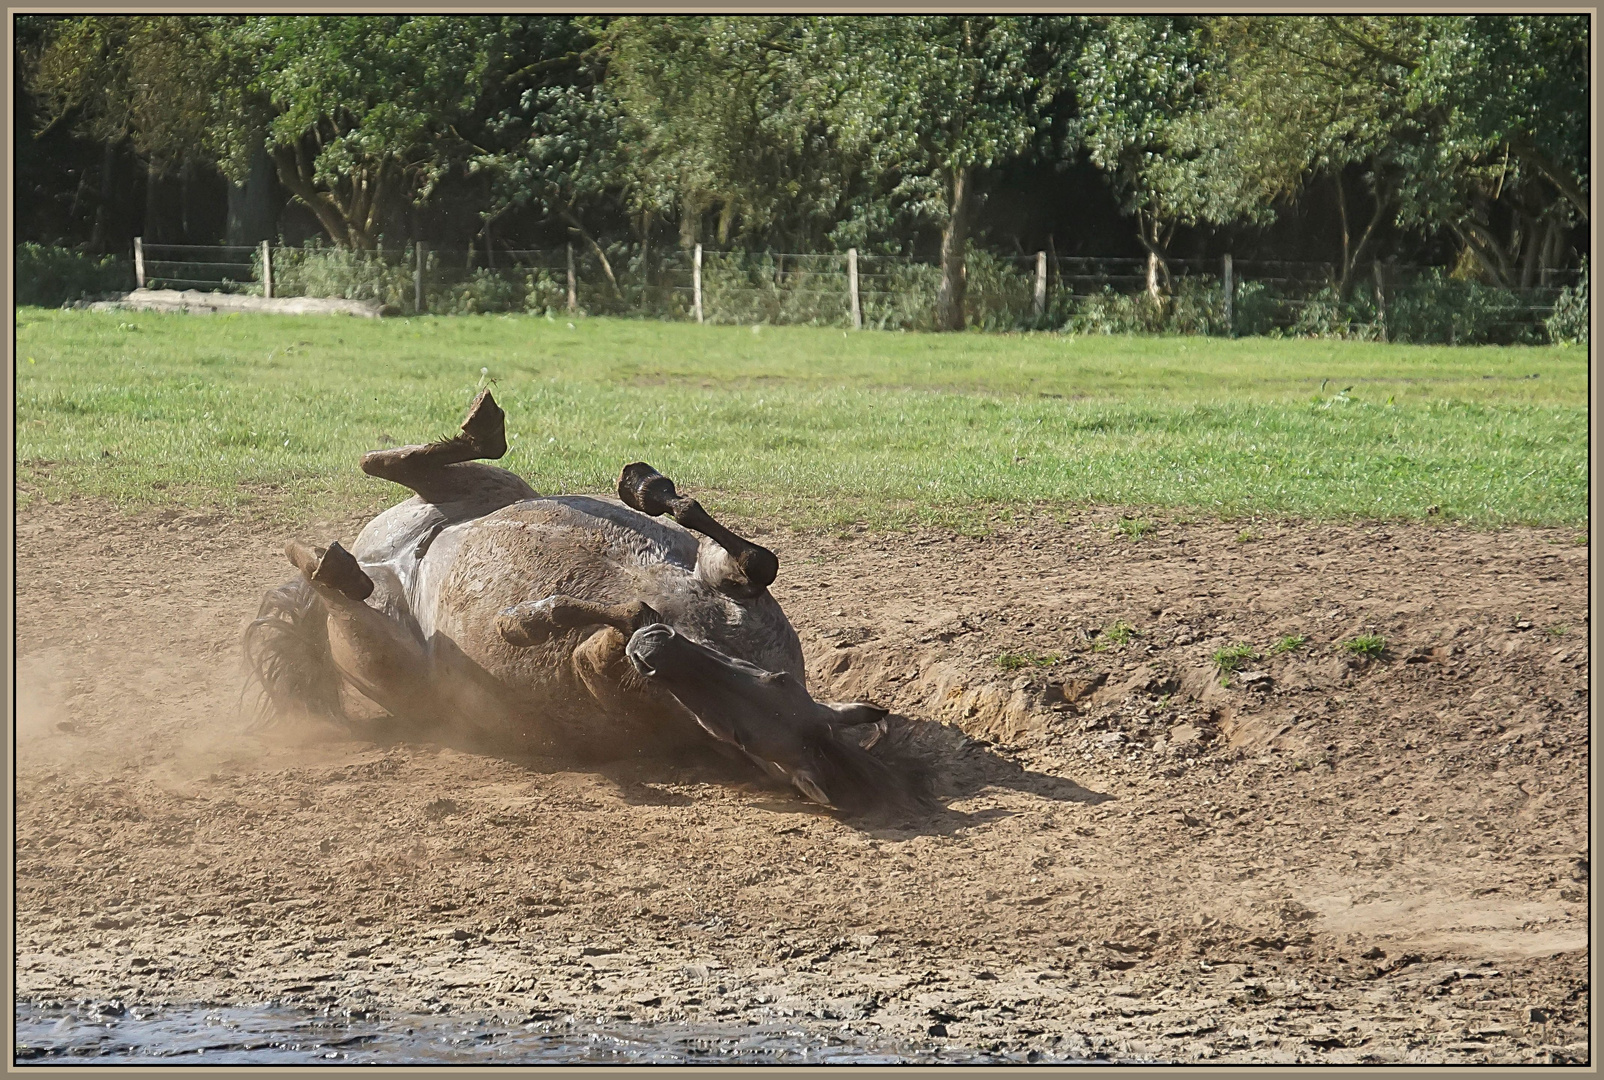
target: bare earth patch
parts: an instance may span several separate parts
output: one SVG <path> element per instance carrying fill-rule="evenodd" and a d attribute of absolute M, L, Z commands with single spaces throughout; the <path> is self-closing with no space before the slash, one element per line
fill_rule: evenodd
<path fill-rule="evenodd" d="M 917 821 L 845 821 L 722 767 L 629 762 L 598 774 L 420 744 L 373 745 L 324 728 L 243 731 L 236 639 L 263 590 L 289 578 L 280 530 L 232 514 L 189 512 L 130 517 L 85 502 L 27 507 L 18 528 L 17 946 L 20 998 L 223 1004 L 274 1000 L 378 1017 L 420 1012 L 742 1023 L 754 1019 L 971 1047 L 1123 1059 L 1363 1062 L 1585 1062 L 1587 1058 L 1587 551 L 1562 530 L 1464 531 L 1449 527 L 1165 522 L 1132 540 L 1102 511 L 972 539 L 944 533 L 805 535 L 750 529 L 783 560 L 775 593 L 802 634 L 816 694 L 893 705 L 904 736 L 930 756 L 947 809 Z M 1251 650 L 1224 687 L 1213 656 L 1239 643 Z M 1380 658 L 1353 654 L 1340 644 L 1368 632 L 1386 639 Z M 354 536 L 354 522 L 308 523 L 302 537 Z"/>

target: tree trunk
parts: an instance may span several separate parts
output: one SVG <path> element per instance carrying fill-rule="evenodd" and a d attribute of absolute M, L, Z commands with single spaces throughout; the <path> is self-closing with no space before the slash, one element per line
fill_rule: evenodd
<path fill-rule="evenodd" d="M 244 184 L 229 184 L 226 235 L 226 243 L 235 246 L 246 246 L 272 239 L 275 231 L 278 201 L 273 161 L 263 141 L 255 147 L 251 155 L 250 169 Z"/>
<path fill-rule="evenodd" d="M 951 172 L 949 215 L 942 234 L 940 260 L 941 276 L 936 305 L 936 329 L 944 331 L 961 331 L 965 327 L 967 214 L 969 196 L 970 168 L 962 167 Z"/>
<path fill-rule="evenodd" d="M 576 234 L 588 244 L 598 259 L 615 297 L 621 300 L 622 294 L 609 261 L 599 243 L 586 232 L 577 218 L 565 210 L 560 216 L 569 224 L 570 231 Z"/>
<path fill-rule="evenodd" d="M 109 220 L 114 190 L 113 182 L 116 159 L 116 141 L 107 138 L 104 145 L 99 186 L 99 199 L 95 214 L 89 245 L 90 252 L 97 255 L 104 254 L 107 249 Z"/>

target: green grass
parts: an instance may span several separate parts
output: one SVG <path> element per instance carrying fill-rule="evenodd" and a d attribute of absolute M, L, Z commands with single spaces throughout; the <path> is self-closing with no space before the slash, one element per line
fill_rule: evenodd
<path fill-rule="evenodd" d="M 1308 639 L 1303 635 L 1284 635 L 1272 645 L 1270 651 L 1272 655 L 1279 655 L 1294 651 L 1304 645 Z"/>
<path fill-rule="evenodd" d="M 508 412 L 512 447 L 504 463 L 546 492 L 608 490 L 623 462 L 646 459 L 692 492 L 719 494 L 719 509 L 806 524 L 937 522 L 975 528 L 1022 505 L 1103 504 L 1233 516 L 1419 518 L 1434 504 L 1448 517 L 1480 526 L 1519 522 L 1581 526 L 1587 519 L 1586 352 L 1556 348 L 1437 348 L 1320 341 L 859 333 L 800 327 L 750 329 L 617 320 L 479 317 L 368 321 L 334 317 L 198 316 L 19 309 L 16 324 L 19 500 L 95 495 L 129 505 L 268 502 L 302 512 L 381 506 L 401 493 L 356 470 L 363 450 L 452 432 L 473 390 L 488 380 Z M 1353 389 L 1342 402 L 1318 391 L 1322 382 Z"/>
<path fill-rule="evenodd" d="M 1058 663 L 1063 657 L 1058 653 L 1043 653 L 1027 651 L 1014 652 L 1008 651 L 999 655 L 996 661 L 999 667 L 1008 671 L 1020 670 L 1029 667 L 1047 667 Z"/>
<path fill-rule="evenodd" d="M 1363 634 L 1342 643 L 1342 648 L 1351 654 L 1371 659 L 1379 658 L 1384 655 L 1387 644 L 1385 637 L 1378 634 Z"/>
<path fill-rule="evenodd" d="M 1236 644 L 1222 648 L 1214 653 L 1212 659 L 1221 676 L 1221 685 L 1229 685 L 1231 675 L 1247 663 L 1260 658 L 1252 646 L 1245 644 Z"/>
<path fill-rule="evenodd" d="M 1134 541 L 1140 539 L 1155 528 L 1153 523 L 1144 519 L 1133 519 L 1122 517 L 1115 524 L 1115 530 L 1129 539 Z"/>

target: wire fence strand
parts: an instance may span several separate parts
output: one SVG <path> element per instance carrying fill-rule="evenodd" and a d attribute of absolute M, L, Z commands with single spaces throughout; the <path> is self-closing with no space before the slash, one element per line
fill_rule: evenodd
<path fill-rule="evenodd" d="M 379 302 L 399 314 L 521 312 L 543 315 L 598 314 L 686 320 L 740 324 L 854 325 L 848 252 L 701 251 L 699 300 L 695 251 L 614 246 L 600 255 L 593 249 L 391 247 L 357 252 L 321 246 L 281 247 L 144 243 L 142 267 L 147 288 L 182 287 L 261 295 L 268 261 L 275 297 L 324 296 Z M 1389 264 L 1353 268 L 1345 282 L 1336 264 L 1282 260 L 1217 260 L 1177 258 L 1154 264 L 1143 258 L 994 253 L 972 249 L 967 256 L 966 322 L 981 329 L 1095 333 L 1292 334 L 1461 343 L 1547 341 L 1546 324 L 1567 289 L 1575 289 L 1581 270 L 1544 271 L 1538 281 L 1513 289 L 1457 280 L 1442 267 Z M 941 272 L 938 260 L 929 257 L 861 252 L 856 254 L 859 321 L 867 328 L 915 330 L 934 327 Z"/>

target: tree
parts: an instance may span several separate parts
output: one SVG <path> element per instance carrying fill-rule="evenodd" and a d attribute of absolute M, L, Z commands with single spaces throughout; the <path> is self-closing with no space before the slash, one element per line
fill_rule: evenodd
<path fill-rule="evenodd" d="M 1185 16 L 1116 16 L 1096 18 L 1082 48 L 1077 92 L 1080 114 L 1073 131 L 1092 162 L 1107 173 L 1126 210 L 1137 218 L 1139 240 L 1148 253 L 1147 286 L 1155 304 L 1172 288 L 1166 252 L 1178 226 L 1206 219 L 1216 221 L 1254 214 L 1256 205 L 1243 195 L 1240 178 L 1208 126 L 1199 122 L 1204 71 L 1201 19 Z"/>
<path fill-rule="evenodd" d="M 426 197 L 447 171 L 466 161 L 476 147 L 458 130 L 480 122 L 487 94 L 501 89 L 516 65 L 517 18 L 489 16 L 262 16 L 241 20 L 227 45 L 230 70 L 252 73 L 247 78 L 221 86 L 229 124 L 213 135 L 225 145 L 225 170 L 243 176 L 255 138 L 263 133 L 281 184 L 312 211 L 335 244 L 360 249 L 373 249 L 383 228 L 406 202 Z"/>
<path fill-rule="evenodd" d="M 965 252 L 981 171 L 1026 154 L 1049 128 L 1055 101 L 1069 81 L 1079 20 L 1062 18 L 962 16 L 816 17 L 809 26 L 832 132 L 844 147 L 863 152 L 866 172 L 888 184 L 890 197 L 941 227 L 941 271 L 936 320 L 939 330 L 962 330 L 965 320 Z"/>
<path fill-rule="evenodd" d="M 1280 16 L 1218 18 L 1208 24 L 1213 72 L 1202 122 L 1227 148 L 1260 204 L 1297 195 L 1319 178 L 1330 182 L 1341 224 L 1337 284 L 1345 292 L 1383 224 L 1451 232 L 1491 281 L 1506 285 L 1518 283 L 1517 252 L 1525 251 L 1526 281 L 1533 267 L 1553 265 L 1570 211 L 1585 215 L 1587 97 L 1585 20 L 1544 16 Z M 1350 186 L 1355 178 L 1368 193 L 1372 211 L 1355 239 L 1350 224 Z"/>
<path fill-rule="evenodd" d="M 106 237 L 105 207 L 111 202 L 111 175 L 118 147 L 128 142 L 146 165 L 147 234 L 155 235 L 155 197 L 159 179 L 175 171 L 187 174 L 198 162 L 211 161 L 211 133 L 219 119 L 214 90 L 224 71 L 220 43 L 231 23 L 227 18 L 210 16 L 87 16 L 48 21 L 37 48 L 26 59 L 28 85 L 44 105 L 44 130 L 66 122 L 102 144 L 101 195 L 91 247 L 99 251 Z"/>

